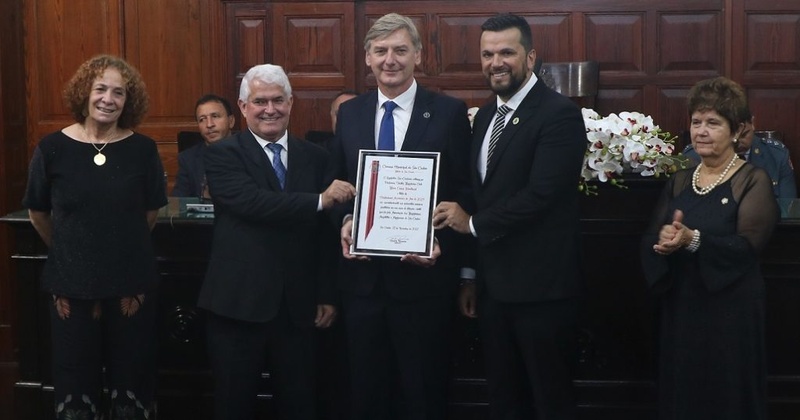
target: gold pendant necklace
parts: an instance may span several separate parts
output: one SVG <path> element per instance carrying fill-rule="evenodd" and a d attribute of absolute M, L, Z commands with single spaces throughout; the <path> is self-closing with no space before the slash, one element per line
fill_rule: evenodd
<path fill-rule="evenodd" d="M 83 128 L 84 134 L 84 138 L 96 149 L 97 153 L 93 158 L 95 165 L 100 166 L 104 165 L 106 162 L 106 156 L 101 152 L 109 143 L 116 133 L 116 130 L 113 130 L 110 135 L 106 137 L 105 141 L 102 142 L 102 146 L 98 148 L 94 142 L 91 142 L 90 143 L 88 133 L 84 124 Z"/>
<path fill-rule="evenodd" d="M 104 154 L 102 154 L 102 150 L 108 145 L 108 142 L 105 142 L 102 147 L 98 148 L 94 143 L 91 143 L 93 147 L 97 150 L 97 154 L 93 157 L 94 162 L 97 166 L 101 166 L 105 164 L 106 160 L 106 158 Z"/>

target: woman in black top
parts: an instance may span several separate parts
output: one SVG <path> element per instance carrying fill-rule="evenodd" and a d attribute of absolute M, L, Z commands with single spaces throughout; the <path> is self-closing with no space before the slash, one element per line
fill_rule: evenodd
<path fill-rule="evenodd" d="M 689 93 L 689 115 L 691 119 L 691 142 L 702 161 L 698 167 L 677 172 L 667 183 L 642 244 L 642 264 L 648 284 L 660 300 L 659 375 L 659 420 L 749 419 L 766 419 L 766 359 L 764 337 L 765 308 L 764 299 L 765 289 L 759 266 L 759 253 L 766 245 L 779 217 L 770 179 L 766 172 L 739 159 L 735 152 L 735 144 L 745 133 L 745 123 L 750 117 L 744 90 L 733 81 L 721 77 L 698 82 Z"/>
<path fill-rule="evenodd" d="M 120 58 L 105 55 L 95 57 L 82 64 L 65 88 L 65 98 L 76 123 L 43 138 L 35 150 L 30 164 L 28 185 L 23 203 L 35 228 L 50 249 L 42 280 L 42 289 L 52 297 L 51 329 L 56 419 L 75 418 L 145 419 L 153 416 L 155 369 L 155 293 L 158 279 L 150 232 L 156 220 L 158 209 L 167 203 L 162 166 L 154 140 L 131 131 L 143 118 L 148 106 L 148 97 L 139 72 Z M 109 401 L 101 403 L 103 386 L 109 390 Z"/>

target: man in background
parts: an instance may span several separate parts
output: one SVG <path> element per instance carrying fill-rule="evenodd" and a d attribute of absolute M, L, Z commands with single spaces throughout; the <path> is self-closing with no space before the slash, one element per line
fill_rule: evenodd
<path fill-rule="evenodd" d="M 348 91 L 341 91 L 334 99 L 331 104 L 331 108 L 330 113 L 332 125 L 332 132 L 335 133 L 336 131 L 337 117 L 339 108 L 341 104 L 345 102 L 358 96 L 358 94 L 354 91 Z"/>
<path fill-rule="evenodd" d="M 235 119 L 230 103 L 222 97 L 212 94 L 208 94 L 201 97 L 196 103 L 196 119 L 203 142 L 186 149 L 178 154 L 178 172 L 171 196 L 178 197 L 200 197 L 209 198 L 205 180 L 205 173 L 203 161 L 203 155 L 208 145 L 229 136 L 235 124 Z"/>

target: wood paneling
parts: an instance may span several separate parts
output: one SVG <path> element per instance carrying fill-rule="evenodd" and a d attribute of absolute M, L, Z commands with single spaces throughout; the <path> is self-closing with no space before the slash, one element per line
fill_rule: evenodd
<path fill-rule="evenodd" d="M 23 30 L 22 1 L 5 1 L 0 4 L 0 211 L 4 214 L 19 207 L 26 179 L 27 169 L 26 103 Z M 11 253 L 14 246 L 13 235 L 8 226 L 0 226 L 0 418 L 13 418 L 13 384 L 19 378 L 18 357 L 17 359 L 18 343 L 16 335 L 19 330 L 17 323 L 17 313 L 18 303 L 16 298 L 17 284 L 11 280 L 16 273 L 8 257 Z"/>
<path fill-rule="evenodd" d="M 585 42 L 587 49 L 587 59 L 599 62 L 601 71 L 613 72 L 634 75 L 641 75 L 645 73 L 643 45 L 644 37 L 643 29 L 645 17 L 642 13 L 636 14 L 595 14 L 586 16 L 586 37 Z"/>
<path fill-rule="evenodd" d="M 658 28 L 660 45 L 658 49 L 658 72 L 663 75 L 680 72 L 692 72 L 701 77 L 712 77 L 722 73 L 724 52 L 720 45 L 718 40 L 722 38 L 722 30 L 721 17 L 719 13 L 692 14 L 669 14 L 665 13 L 660 15 Z"/>
<path fill-rule="evenodd" d="M 354 25 L 354 8 L 349 3 L 335 3 L 317 4 L 313 8 L 300 4 L 276 3 L 273 9 L 273 23 L 271 32 L 272 46 L 275 55 L 269 62 L 283 66 L 289 77 L 293 88 L 294 100 L 289 129 L 294 136 L 303 137 L 308 130 L 330 131 L 330 104 L 339 91 L 355 89 L 355 65 L 363 63 L 360 56 L 355 56 L 356 47 L 352 29 Z"/>
<path fill-rule="evenodd" d="M 81 62 L 98 53 L 120 54 L 142 71 L 152 100 L 150 113 L 138 131 L 155 138 L 171 182 L 177 170 L 176 134 L 182 130 L 195 130 L 193 102 L 203 93 L 214 92 L 236 103 L 241 77 L 252 65 L 266 63 L 282 64 L 291 78 L 295 99 L 289 131 L 300 137 L 308 131 L 330 129 L 329 105 L 334 95 L 344 89 L 368 90 L 375 87 L 375 80 L 364 63 L 363 38 L 370 25 L 384 13 L 396 12 L 413 17 L 423 40 L 423 59 L 415 74 L 420 84 L 464 100 L 470 106 L 478 106 L 493 98 L 480 71 L 479 51 L 480 24 L 494 13 L 507 11 L 523 15 L 531 23 L 537 55 L 549 62 L 595 60 L 600 63 L 600 89 L 594 105 L 601 114 L 635 109 L 652 115 L 660 127 L 677 135 L 687 128 L 685 94 L 700 79 L 724 74 L 745 85 L 758 128 L 780 131 L 797 167 L 800 162 L 800 5 L 797 0 L 540 0 L 536 1 L 434 0 L 350 0 L 344 1 L 272 0 L 3 0 L 0 6 L 0 184 L 0 210 L 7 212 L 19 206 L 31 150 L 42 136 L 72 123 L 60 97 L 63 86 Z M 2 383 L 7 380 L 8 354 L 14 354 L 8 263 L 0 260 L 0 407 L 4 407 Z M 0 227 L 0 253 L 7 256 L 11 242 L 4 227 Z M 631 383 L 613 392 L 647 393 L 647 385 Z M 595 375 L 581 384 L 582 389 L 598 389 Z M 776 389 L 788 395 L 799 395 L 785 382 Z M 481 382 L 462 382 L 465 389 L 481 389 Z M 605 351 L 635 351 L 605 347 Z"/>

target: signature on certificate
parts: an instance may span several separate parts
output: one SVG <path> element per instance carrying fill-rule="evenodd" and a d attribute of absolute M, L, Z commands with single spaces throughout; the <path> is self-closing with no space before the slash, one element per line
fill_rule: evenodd
<path fill-rule="evenodd" d="M 387 239 L 391 242 L 395 244 L 401 244 L 405 243 L 409 241 L 409 238 L 406 236 L 394 236 Z"/>

